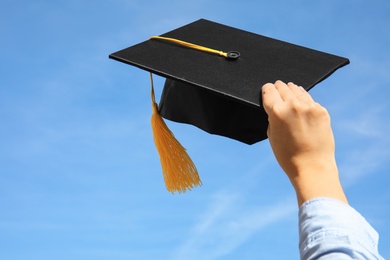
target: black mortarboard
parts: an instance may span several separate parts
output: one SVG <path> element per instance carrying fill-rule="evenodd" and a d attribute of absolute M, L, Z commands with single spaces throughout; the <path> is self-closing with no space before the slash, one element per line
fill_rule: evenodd
<path fill-rule="evenodd" d="M 162 35 L 168 37 L 223 51 L 236 51 L 241 54 L 237 59 L 230 59 L 164 41 L 154 40 L 148 40 L 139 44 L 111 54 L 110 58 L 132 65 L 167 78 L 160 101 L 159 110 L 162 117 L 173 121 L 192 124 L 210 133 L 225 136 L 248 144 L 252 144 L 267 138 L 266 131 L 268 123 L 266 113 L 261 107 L 261 86 L 266 83 L 281 80 L 285 82 L 292 82 L 303 87 L 307 90 L 326 78 L 339 68 L 349 63 L 348 59 L 292 44 L 230 27 L 202 19 Z"/>
<path fill-rule="evenodd" d="M 160 36 L 172 38 L 169 40 L 153 38 L 133 46 L 111 54 L 110 58 L 132 65 L 167 78 L 162 94 L 158 110 L 160 115 L 167 119 L 178 122 L 192 124 L 210 133 L 228 137 L 248 144 L 252 144 L 267 138 L 266 132 L 268 124 L 267 116 L 261 105 L 261 86 L 269 82 L 280 80 L 297 84 L 308 90 L 318 83 L 326 78 L 339 68 L 349 63 L 348 59 L 263 36 L 202 19 L 169 32 Z M 231 51 L 232 57 L 225 57 L 173 42 L 174 39 L 225 52 Z"/>

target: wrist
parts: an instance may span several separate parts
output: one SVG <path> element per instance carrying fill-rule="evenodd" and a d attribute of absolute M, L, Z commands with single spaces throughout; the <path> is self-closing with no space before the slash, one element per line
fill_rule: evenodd
<path fill-rule="evenodd" d="M 340 200 L 348 204 L 347 200 L 340 182 L 337 166 L 334 158 L 332 158 L 327 160 L 323 159 L 322 160 L 310 161 L 305 162 L 302 167 L 297 167 L 294 174 L 288 174 L 291 182 L 296 192 L 299 206 L 303 204 L 306 201 L 318 197 L 328 197 Z"/>

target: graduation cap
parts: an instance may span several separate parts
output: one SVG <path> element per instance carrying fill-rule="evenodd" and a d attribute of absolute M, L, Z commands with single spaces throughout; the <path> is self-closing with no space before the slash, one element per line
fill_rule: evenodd
<path fill-rule="evenodd" d="M 278 80 L 294 83 L 308 90 L 329 76 L 339 68 L 349 63 L 348 59 L 231 27 L 203 19 L 194 22 L 159 36 L 154 36 L 141 43 L 113 53 L 108 57 L 135 66 L 166 78 L 159 105 L 155 104 L 152 76 L 151 77 L 153 109 L 152 124 L 155 143 L 160 156 L 167 190 L 181 192 L 201 184 L 196 168 L 184 149 L 169 130 L 161 117 L 175 122 L 191 124 L 209 133 L 227 137 L 248 144 L 253 144 L 267 138 L 268 117 L 261 105 L 261 85 Z"/>

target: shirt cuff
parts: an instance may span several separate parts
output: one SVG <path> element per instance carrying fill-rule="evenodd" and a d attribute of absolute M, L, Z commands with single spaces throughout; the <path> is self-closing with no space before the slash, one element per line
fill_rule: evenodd
<path fill-rule="evenodd" d="M 302 204 L 299 210 L 299 233 L 300 239 L 299 246 L 302 259 L 309 259 L 318 257 L 322 255 L 331 254 L 338 257 L 342 255 L 347 255 L 353 257 L 361 256 L 361 254 L 372 257 L 373 255 L 378 257 L 372 259 L 381 259 L 378 254 L 378 243 L 379 235 L 363 217 L 354 209 L 348 205 L 338 200 L 330 198 L 321 198 L 323 197 L 309 200 Z"/>

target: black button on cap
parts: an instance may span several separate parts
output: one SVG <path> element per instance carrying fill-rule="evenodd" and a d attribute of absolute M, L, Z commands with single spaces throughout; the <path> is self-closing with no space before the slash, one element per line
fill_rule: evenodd
<path fill-rule="evenodd" d="M 236 51 L 230 51 L 227 53 L 227 57 L 230 59 L 236 59 L 240 57 L 240 53 Z"/>

